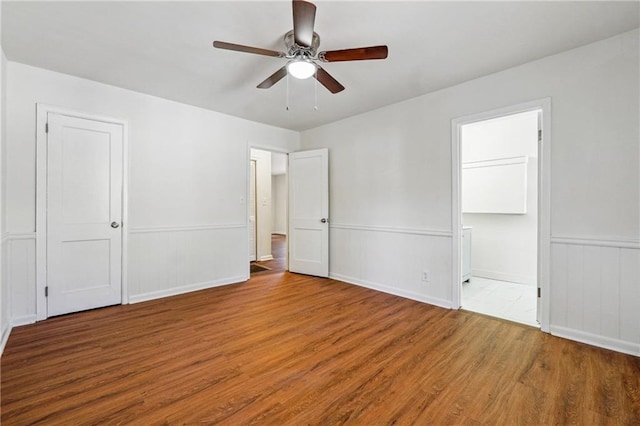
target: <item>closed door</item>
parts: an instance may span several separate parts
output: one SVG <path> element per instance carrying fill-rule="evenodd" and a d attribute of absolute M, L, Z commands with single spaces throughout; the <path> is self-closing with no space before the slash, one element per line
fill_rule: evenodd
<path fill-rule="evenodd" d="M 48 117 L 47 156 L 47 314 L 52 316 L 121 303 L 122 299 L 122 223 L 123 129 L 121 125 L 50 113 Z"/>
<path fill-rule="evenodd" d="M 328 215 L 329 211 L 328 182 L 328 149 L 323 149 L 299 152 L 289 154 L 289 180 L 290 184 L 289 197 L 289 271 L 294 272 L 324 277 L 328 277 L 329 263 L 329 230 Z"/>

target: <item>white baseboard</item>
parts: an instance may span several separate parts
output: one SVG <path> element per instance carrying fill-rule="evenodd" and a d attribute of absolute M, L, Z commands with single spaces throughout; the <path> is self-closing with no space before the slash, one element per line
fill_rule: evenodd
<path fill-rule="evenodd" d="M 11 320 L 11 326 L 13 327 L 31 324 L 35 323 L 37 320 L 37 316 L 36 314 L 33 314 L 29 315 L 25 315 L 17 317 L 12 317 Z"/>
<path fill-rule="evenodd" d="M 8 325 L 5 330 L 2 330 L 2 333 L 0 343 L 0 358 L 2 355 L 5 347 L 7 343 L 9 337 L 12 330 L 12 326 Z"/>
<path fill-rule="evenodd" d="M 382 292 L 409 299 L 433 305 L 444 308 L 451 309 L 452 305 L 451 301 L 443 299 L 428 296 L 387 286 L 379 283 L 376 283 L 338 274 L 330 273 L 329 278 Z"/>
<path fill-rule="evenodd" d="M 550 325 L 550 333 L 555 336 L 564 338 L 599 347 L 640 357 L 640 343 L 636 343 L 615 339 L 565 327 Z"/>
<path fill-rule="evenodd" d="M 179 287 L 175 287 L 170 289 L 156 291 L 135 295 L 131 295 L 129 298 L 129 303 L 132 304 L 167 297 L 178 295 L 191 292 L 225 285 L 234 284 L 247 281 L 247 277 L 243 275 L 244 276 L 238 276 L 207 282 L 197 283 Z"/>
<path fill-rule="evenodd" d="M 509 282 L 528 285 L 536 285 L 536 281 L 534 277 L 523 275 L 514 274 L 510 274 L 494 271 L 473 268 L 472 275 L 477 277 Z"/>
<path fill-rule="evenodd" d="M 260 261 L 267 261 L 272 260 L 274 259 L 272 255 L 265 255 L 267 256 L 262 256 L 260 257 Z"/>

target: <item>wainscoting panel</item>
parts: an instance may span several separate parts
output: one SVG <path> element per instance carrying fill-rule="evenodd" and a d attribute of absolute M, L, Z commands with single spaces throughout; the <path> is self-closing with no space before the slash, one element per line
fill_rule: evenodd
<path fill-rule="evenodd" d="M 1 253 L 2 255 L 0 260 L 1 264 L 1 277 L 2 285 L 0 285 L 0 289 L 1 293 L 0 298 L 0 356 L 1 356 L 6 345 L 9 336 L 11 332 L 11 321 L 9 308 L 10 306 L 9 299 L 10 295 L 8 287 L 7 269 L 8 235 L 4 234 L 1 239 Z"/>
<path fill-rule="evenodd" d="M 173 295 L 214 286 L 244 281 L 248 279 L 248 241 L 246 225 L 219 225 L 191 227 L 131 229 L 129 236 L 129 274 L 128 279 L 130 303 Z"/>
<path fill-rule="evenodd" d="M 554 238 L 552 242 L 551 263 L 551 333 L 561 336 L 633 354 L 640 355 L 640 244 L 628 241 L 620 241 L 617 247 L 614 240 Z"/>
<path fill-rule="evenodd" d="M 6 252 L 6 259 L 7 263 L 4 269 L 5 270 L 9 293 L 9 308 L 12 326 L 22 325 L 35 322 L 36 318 L 36 278 L 35 233 L 19 234 L 16 233 L 7 235 Z"/>
<path fill-rule="evenodd" d="M 444 307 L 451 307 L 451 232 L 430 230 L 332 224 L 330 230 L 330 276 L 339 280 Z M 424 270 L 428 273 L 428 282 L 422 279 Z"/>

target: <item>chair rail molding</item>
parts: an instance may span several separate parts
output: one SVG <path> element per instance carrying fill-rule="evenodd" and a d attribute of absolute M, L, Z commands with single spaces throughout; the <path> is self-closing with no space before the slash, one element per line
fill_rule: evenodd
<path fill-rule="evenodd" d="M 603 237 L 581 236 L 569 236 L 553 235 L 551 238 L 551 244 L 565 244 L 572 245 L 591 246 L 606 247 L 619 248 L 640 249 L 640 239 L 634 239 L 615 237 Z"/>
<path fill-rule="evenodd" d="M 330 223 L 330 228 L 336 229 L 355 230 L 375 232 L 396 233 L 400 234 L 421 235 L 437 237 L 452 237 L 452 231 L 448 230 L 441 230 L 421 228 L 409 228 L 388 226 L 370 225 L 359 225 L 336 223 Z"/>
<path fill-rule="evenodd" d="M 182 226 L 170 226 L 148 227 L 131 227 L 129 232 L 132 234 L 147 233 L 177 232 L 192 231 L 200 231 L 224 229 L 229 229 L 246 228 L 247 224 L 216 224 L 204 225 Z"/>

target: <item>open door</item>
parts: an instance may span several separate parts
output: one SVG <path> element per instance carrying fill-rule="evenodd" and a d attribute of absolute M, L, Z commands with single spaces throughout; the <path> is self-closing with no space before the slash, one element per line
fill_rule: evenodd
<path fill-rule="evenodd" d="M 320 149 L 308 151 L 289 153 L 289 271 L 293 272 L 323 277 L 328 277 L 329 265 L 329 223 L 328 215 L 329 211 L 328 184 L 328 149 Z"/>

